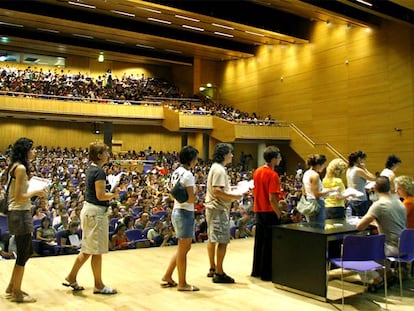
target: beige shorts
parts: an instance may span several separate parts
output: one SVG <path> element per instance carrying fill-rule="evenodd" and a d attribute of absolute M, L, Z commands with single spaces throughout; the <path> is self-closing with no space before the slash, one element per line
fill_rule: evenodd
<path fill-rule="evenodd" d="M 106 253 L 109 251 L 109 227 L 108 218 L 106 212 L 106 206 L 101 206 L 95 205 L 85 201 L 80 215 L 82 232 L 82 241 L 81 252 L 88 254 L 94 255 Z"/>
<path fill-rule="evenodd" d="M 226 210 L 218 210 L 206 208 L 206 213 L 207 229 L 208 237 L 209 241 L 215 243 L 228 244 L 230 241 L 230 229 L 229 216 Z"/>

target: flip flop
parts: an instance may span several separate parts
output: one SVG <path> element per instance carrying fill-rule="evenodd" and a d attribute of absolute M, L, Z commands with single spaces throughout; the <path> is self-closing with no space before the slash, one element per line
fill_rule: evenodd
<path fill-rule="evenodd" d="M 37 301 L 36 299 L 28 295 L 21 295 L 23 296 L 16 297 L 12 297 L 11 300 L 12 302 L 23 303 L 33 303 Z"/>
<path fill-rule="evenodd" d="M 95 294 L 110 295 L 117 294 L 117 290 L 115 289 L 113 289 L 107 286 L 105 286 L 101 289 L 94 288 L 93 294 Z"/>
<path fill-rule="evenodd" d="M 167 283 L 163 283 L 159 285 L 163 288 L 167 288 L 176 287 L 177 285 L 177 283 L 175 282 L 165 282 Z"/>
<path fill-rule="evenodd" d="M 178 291 L 197 291 L 201 290 L 197 287 L 193 285 L 188 285 L 188 286 L 181 288 L 177 288 Z"/>
<path fill-rule="evenodd" d="M 71 287 L 73 290 L 74 291 L 81 291 L 85 289 L 83 286 L 79 286 L 77 282 L 71 283 L 67 283 L 63 282 L 62 285 L 67 287 Z"/>

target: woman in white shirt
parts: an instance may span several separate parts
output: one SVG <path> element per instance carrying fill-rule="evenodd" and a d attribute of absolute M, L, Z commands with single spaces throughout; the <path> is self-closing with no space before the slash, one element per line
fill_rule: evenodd
<path fill-rule="evenodd" d="M 188 284 L 186 280 L 187 254 L 190 249 L 194 236 L 194 219 L 195 185 L 195 180 L 194 176 L 190 170 L 194 168 L 198 161 L 198 150 L 190 146 L 185 146 L 180 152 L 179 156 L 181 165 L 174 172 L 171 177 L 172 186 L 179 182 L 183 183 L 188 195 L 187 201 L 181 203 L 174 199 L 174 205 L 172 213 L 172 221 L 178 240 L 177 252 L 172 257 L 168 267 L 162 279 L 164 283 L 160 285 L 165 288 L 177 286 L 177 291 L 199 291 L 198 287 Z M 178 284 L 171 278 L 176 266 L 178 274 Z"/>
<path fill-rule="evenodd" d="M 319 174 L 325 169 L 327 159 L 325 155 L 313 154 L 308 157 L 307 164 L 309 168 L 303 175 L 303 187 L 304 191 L 303 195 L 305 195 L 308 201 L 312 201 L 316 200 L 320 207 L 319 212 L 315 215 L 311 216 L 307 216 L 307 221 L 313 223 L 324 224 L 326 216 L 325 215 L 325 210 L 324 197 L 331 192 L 339 190 L 338 187 L 323 189 L 322 182 Z"/>

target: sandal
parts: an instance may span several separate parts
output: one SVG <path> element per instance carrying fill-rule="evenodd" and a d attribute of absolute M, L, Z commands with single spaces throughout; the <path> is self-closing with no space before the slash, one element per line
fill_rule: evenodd
<path fill-rule="evenodd" d="M 63 286 L 70 287 L 74 290 L 72 291 L 80 291 L 84 290 L 84 287 L 83 286 L 79 286 L 77 282 L 69 283 L 70 282 L 64 283 L 66 282 L 62 283 Z"/>
<path fill-rule="evenodd" d="M 214 277 L 215 273 L 215 268 L 210 268 L 208 273 L 207 276 L 208 277 Z"/>
<path fill-rule="evenodd" d="M 93 293 L 96 294 L 110 295 L 117 294 L 117 290 L 115 289 L 110 288 L 110 287 L 105 286 L 101 289 L 99 289 L 95 287 Z"/>
<path fill-rule="evenodd" d="M 201 290 L 197 287 L 193 285 L 188 285 L 185 287 L 181 288 L 177 288 L 178 291 L 197 291 Z"/>
<path fill-rule="evenodd" d="M 28 295 L 22 295 L 24 294 L 17 296 L 13 296 L 11 299 L 12 302 L 23 303 L 33 303 L 37 301 L 36 299 Z"/>
<path fill-rule="evenodd" d="M 173 281 L 174 282 L 168 282 L 160 284 L 161 287 L 163 288 L 167 288 L 176 287 L 177 285 L 177 283 Z"/>

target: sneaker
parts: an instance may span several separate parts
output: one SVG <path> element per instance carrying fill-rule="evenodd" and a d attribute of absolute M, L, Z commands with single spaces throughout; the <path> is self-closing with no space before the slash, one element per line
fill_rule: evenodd
<path fill-rule="evenodd" d="M 210 268 L 208 273 L 207 276 L 208 277 L 214 277 L 215 273 L 215 269 L 211 268 Z"/>
<path fill-rule="evenodd" d="M 216 273 L 213 278 L 213 283 L 235 283 L 235 280 L 231 277 L 225 274 L 226 273 L 220 274 L 218 274 Z"/>

